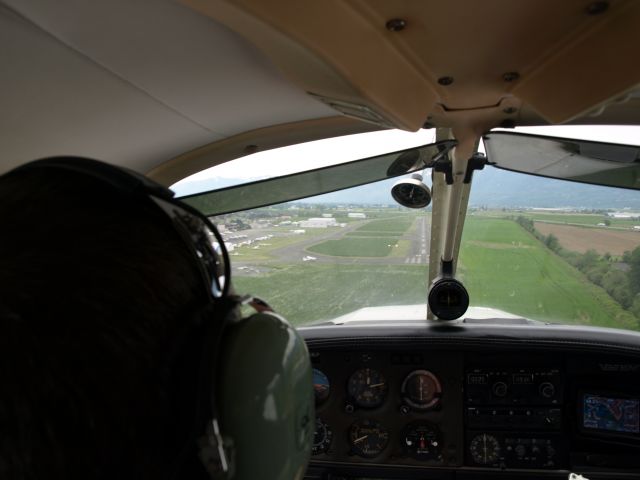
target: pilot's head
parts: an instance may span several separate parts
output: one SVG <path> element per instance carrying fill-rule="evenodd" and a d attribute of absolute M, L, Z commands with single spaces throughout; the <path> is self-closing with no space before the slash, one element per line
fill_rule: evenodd
<path fill-rule="evenodd" d="M 278 316 L 264 313 L 247 319 L 239 318 L 237 297 L 229 294 L 229 267 L 222 240 L 208 220 L 173 198 L 170 191 L 129 172 L 86 159 L 58 158 L 34 162 L 0 177 L 0 368 L 3 393 L 0 400 L 0 478 L 269 478 L 280 479 L 301 477 L 308 457 L 312 424 L 312 392 L 307 350 L 295 331 Z M 261 408 L 267 400 L 276 411 L 273 418 L 264 418 Z"/>

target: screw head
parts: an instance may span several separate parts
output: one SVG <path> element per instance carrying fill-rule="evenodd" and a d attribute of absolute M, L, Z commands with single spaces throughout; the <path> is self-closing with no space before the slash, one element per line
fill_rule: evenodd
<path fill-rule="evenodd" d="M 448 76 L 444 76 L 442 77 L 441 77 L 437 80 L 440 85 L 446 86 L 451 85 L 454 81 L 453 77 Z"/>
<path fill-rule="evenodd" d="M 520 76 L 518 72 L 508 72 L 503 74 L 503 80 L 506 82 L 512 82 L 517 80 Z"/>
<path fill-rule="evenodd" d="M 603 13 L 608 10 L 609 6 L 609 2 L 605 0 L 599 0 L 593 2 L 587 6 L 585 10 L 588 15 L 597 15 Z"/>
<path fill-rule="evenodd" d="M 514 107 L 508 107 L 504 109 L 503 108 L 503 112 L 507 114 L 512 114 L 516 113 L 517 109 Z"/>
<path fill-rule="evenodd" d="M 403 19 L 397 18 L 389 20 L 386 24 L 386 28 L 390 31 L 394 32 L 398 32 L 403 30 L 407 27 L 407 22 Z"/>

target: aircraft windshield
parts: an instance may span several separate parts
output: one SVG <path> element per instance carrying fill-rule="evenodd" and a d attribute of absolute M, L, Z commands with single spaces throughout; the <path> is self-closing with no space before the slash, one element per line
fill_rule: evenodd
<path fill-rule="evenodd" d="M 554 180 L 505 171 L 488 166 L 475 173 L 458 262 L 458 277 L 469 291 L 472 306 L 496 309 L 482 314 L 497 317 L 508 314 L 557 323 L 595 325 L 640 331 L 640 192 Z M 333 319 L 367 307 L 361 318 L 407 319 L 425 317 L 430 246 L 431 207 L 415 210 L 399 206 L 391 196 L 391 188 L 398 179 L 389 179 L 355 188 L 215 217 L 230 251 L 233 268 L 233 283 L 238 292 L 255 294 L 270 303 L 293 323 L 298 325 Z M 394 306 L 382 312 L 369 308 Z M 427 168 L 423 181 L 431 185 Z M 479 310 L 471 310 L 470 315 L 479 315 Z"/>

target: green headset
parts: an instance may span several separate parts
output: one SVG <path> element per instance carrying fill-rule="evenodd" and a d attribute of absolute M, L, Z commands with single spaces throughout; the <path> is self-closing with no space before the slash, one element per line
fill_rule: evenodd
<path fill-rule="evenodd" d="M 75 157 L 53 157 L 28 163 L 11 171 L 7 175 L 33 169 L 55 169 L 73 172 L 94 178 L 132 197 L 132 201 L 148 201 L 162 211 L 171 222 L 189 250 L 200 273 L 208 300 L 193 318 L 193 328 L 200 350 L 195 354 L 198 382 L 195 400 L 184 402 L 185 408 L 192 408 L 193 412 L 185 412 L 185 417 L 194 423 L 188 428 L 191 432 L 181 452 L 177 452 L 173 478 L 183 478 L 183 467 L 197 455 L 212 480 L 267 478 L 271 480 L 302 479 L 310 454 L 314 423 L 314 405 L 309 355 L 305 343 L 296 331 L 281 317 L 266 308 L 258 308 L 258 313 L 245 318 L 239 314 L 241 303 L 261 304 L 230 293 L 230 262 L 222 237 L 209 219 L 190 206 L 174 198 L 172 191 L 135 172 L 91 159 Z"/>

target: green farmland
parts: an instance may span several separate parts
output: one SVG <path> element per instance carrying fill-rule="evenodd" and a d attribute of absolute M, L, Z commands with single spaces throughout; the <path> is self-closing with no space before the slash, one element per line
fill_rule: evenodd
<path fill-rule="evenodd" d="M 426 302 L 426 270 L 420 266 L 362 265 L 349 265 L 341 264 L 331 265 L 306 265 L 284 265 L 276 271 L 264 277 L 236 277 L 235 282 L 237 289 L 255 294 L 268 300 L 271 305 L 294 324 L 299 325 L 320 320 L 327 320 L 365 307 L 387 305 L 420 304 Z"/>
<path fill-rule="evenodd" d="M 281 313 L 297 325 L 328 319 L 365 307 L 426 303 L 427 264 L 411 265 L 406 262 L 416 251 L 412 245 L 417 234 L 414 214 L 380 219 L 367 220 L 355 229 L 335 238 L 308 243 L 317 232 L 285 240 L 268 240 L 279 247 L 306 241 L 303 252 L 324 255 L 322 261 L 297 262 L 271 256 L 267 249 L 251 250 L 253 264 L 260 273 L 235 275 L 234 283 L 238 291 L 252 293 L 266 299 Z M 531 318 L 562 323 L 605 326 L 638 330 L 638 320 L 626 311 L 601 288 L 590 282 L 585 276 L 547 248 L 513 220 L 480 215 L 467 217 L 462 243 L 458 272 L 470 294 L 472 305 L 493 307 Z M 233 260 L 245 260 L 241 255 Z"/>
<path fill-rule="evenodd" d="M 486 212 L 479 212 L 477 216 L 507 217 L 506 216 L 520 215 L 531 219 L 535 221 L 591 227 L 595 227 L 607 221 L 610 223 L 610 227 L 617 228 L 631 229 L 640 223 L 636 220 L 625 218 L 619 218 L 607 217 L 602 214 L 563 213 L 551 213 L 524 211 L 520 212 L 506 211 L 488 211 Z"/>
<path fill-rule="evenodd" d="M 592 284 L 578 271 L 545 247 L 537 240 L 513 221 L 497 219 L 488 219 L 469 217 L 466 223 L 462 241 L 459 269 L 460 276 L 469 291 L 472 304 L 479 306 L 491 306 L 531 318 L 589 325 L 629 328 L 637 328 L 637 321 L 632 315 L 625 311 L 602 289 Z"/>

